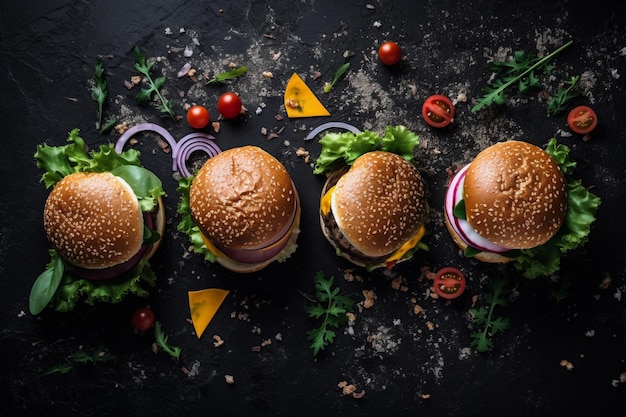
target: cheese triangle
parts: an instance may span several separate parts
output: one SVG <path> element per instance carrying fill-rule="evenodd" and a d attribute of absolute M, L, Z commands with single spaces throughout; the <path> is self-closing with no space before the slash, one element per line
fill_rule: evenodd
<path fill-rule="evenodd" d="M 193 325 L 198 339 L 200 338 L 217 311 L 229 293 L 229 291 L 227 290 L 212 288 L 201 290 L 188 292 L 189 306 Z"/>
<path fill-rule="evenodd" d="M 294 73 L 290 79 L 286 87 L 284 97 L 284 105 L 289 118 L 307 117 L 326 116 L 330 116 L 330 114 L 298 74 Z"/>

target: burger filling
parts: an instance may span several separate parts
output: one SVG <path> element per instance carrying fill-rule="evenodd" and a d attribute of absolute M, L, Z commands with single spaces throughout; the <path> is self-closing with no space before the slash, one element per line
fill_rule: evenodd
<path fill-rule="evenodd" d="M 331 199 L 335 188 L 334 184 L 322 198 L 320 202 L 320 208 L 324 224 L 329 236 L 336 244 L 338 255 L 342 253 L 348 254 L 350 258 L 357 259 L 368 265 L 378 265 L 383 264 L 391 268 L 397 262 L 406 257 L 409 258 L 416 251 L 425 232 L 424 224 L 421 226 L 416 234 L 393 253 L 382 256 L 375 257 L 366 255 L 353 246 L 343 234 L 337 224 L 331 209 Z"/>

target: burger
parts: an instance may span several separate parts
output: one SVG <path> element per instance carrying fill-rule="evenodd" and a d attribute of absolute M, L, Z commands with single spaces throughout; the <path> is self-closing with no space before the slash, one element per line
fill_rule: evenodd
<path fill-rule="evenodd" d="M 207 261 L 216 262 L 232 272 L 241 273 L 250 273 L 262 270 L 274 261 L 284 262 L 296 251 L 299 232 L 301 209 L 298 192 L 286 168 L 272 155 L 257 146 L 245 146 L 229 149 L 219 153 L 206 161 L 194 176 L 181 179 L 179 189 L 181 196 L 178 212 L 183 215 L 177 229 L 189 235 L 195 251 L 203 254 Z"/>
<path fill-rule="evenodd" d="M 465 256 L 489 263 L 513 263 L 529 278 L 551 274 L 559 270 L 561 256 L 566 252 L 586 242 L 600 199 L 582 187 L 581 182 L 572 176 L 576 164 L 568 159 L 569 147 L 557 144 L 553 138 L 545 149 L 523 141 L 507 141 L 497 143 L 481 151 L 470 164 L 465 165 L 451 179 L 445 196 L 445 220 L 447 228 L 454 241 L 463 251 Z"/>
<path fill-rule="evenodd" d="M 160 179 L 140 164 L 138 151 L 130 150 L 117 154 L 111 144 L 101 146 L 98 151 L 89 152 L 78 130 L 74 129 L 69 136 L 67 145 L 57 146 L 39 145 L 35 157 L 38 167 L 45 171 L 41 179 L 51 190 L 46 200 L 43 213 L 43 224 L 50 246 L 51 262 L 33 284 L 29 300 L 31 313 L 38 314 L 48 306 L 58 311 L 70 311 L 81 301 L 91 305 L 98 301 L 118 303 L 128 294 L 148 296 L 148 287 L 156 285 L 156 277 L 149 264 L 162 239 L 165 225 L 165 217 L 162 197 L 164 193 Z"/>
<path fill-rule="evenodd" d="M 328 133 L 322 139 L 322 153 L 317 162 L 316 173 L 324 172 L 326 163 L 335 168 L 328 170 L 327 178 L 323 186 L 320 201 L 320 222 L 323 233 L 338 255 L 357 265 L 370 270 L 382 267 L 392 269 L 397 263 L 411 259 L 418 249 L 428 249 L 422 241 L 429 210 L 427 201 L 425 183 L 413 162 L 413 148 L 417 143 L 418 137 L 402 126 L 388 128 L 385 136 L 388 140 L 383 148 L 382 139 L 368 131 L 356 134 L 349 132 L 340 134 Z M 349 153 L 358 148 L 366 150 L 352 159 L 344 158 L 344 164 L 338 167 L 336 158 L 328 158 L 327 149 L 336 149 L 342 142 Z M 411 144 L 405 147 L 392 146 L 394 140 L 401 144 L 404 139 Z M 406 151 L 402 154 L 390 151 Z"/>

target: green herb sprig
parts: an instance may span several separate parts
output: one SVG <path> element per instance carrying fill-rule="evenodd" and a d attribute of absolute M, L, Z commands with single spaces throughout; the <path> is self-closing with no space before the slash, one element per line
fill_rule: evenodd
<path fill-rule="evenodd" d="M 106 80 L 104 78 L 104 68 L 102 62 L 98 61 L 95 66 L 95 70 L 93 80 L 94 83 L 91 89 L 91 97 L 98 104 L 97 119 L 97 126 L 100 133 L 103 133 L 110 129 L 116 122 L 116 118 L 113 116 L 102 126 L 103 110 L 108 93 Z"/>
<path fill-rule="evenodd" d="M 325 83 L 324 88 L 324 93 L 329 93 L 336 83 L 341 77 L 348 69 L 350 67 L 350 63 L 346 62 L 341 66 L 339 68 L 335 73 L 331 82 L 329 83 L 330 82 Z"/>
<path fill-rule="evenodd" d="M 539 81 L 535 74 L 536 70 L 541 69 L 547 74 L 551 73 L 553 66 L 547 65 L 549 61 L 573 43 L 573 41 L 569 41 L 558 49 L 542 58 L 538 58 L 532 54 L 521 51 L 515 52 L 512 60 L 504 62 L 502 61 L 494 61 L 489 64 L 489 68 L 501 77 L 492 82 L 492 86 L 485 87 L 482 91 L 486 94 L 479 98 L 477 104 L 472 107 L 471 111 L 476 112 L 481 109 L 494 104 L 499 105 L 503 104 L 506 97 L 505 90 L 513 85 L 517 85 L 519 92 L 525 92 L 529 88 L 539 85 Z"/>
<path fill-rule="evenodd" d="M 569 81 L 565 81 L 562 86 L 558 88 L 554 95 L 549 99 L 547 104 L 548 106 L 548 115 L 553 116 L 561 112 L 566 109 L 566 104 L 571 100 L 581 94 L 581 92 L 575 88 L 581 76 L 573 76 Z"/>
<path fill-rule="evenodd" d="M 243 75 L 247 72 L 248 68 L 245 66 L 240 66 L 242 67 L 234 68 L 225 72 L 218 73 L 211 79 L 206 83 L 207 85 L 212 84 L 222 84 L 229 80 L 231 80 Z"/>
<path fill-rule="evenodd" d="M 89 351 L 81 349 L 69 355 L 66 359 L 66 361 L 46 371 L 43 375 L 49 375 L 57 373 L 63 374 L 67 374 L 74 368 L 75 364 L 84 364 L 93 363 L 93 364 L 115 360 L 118 359 L 114 356 L 107 354 L 104 348 L 101 346 L 97 348 Z"/>
<path fill-rule="evenodd" d="M 491 280 L 491 288 L 492 292 L 485 295 L 485 300 L 488 304 L 470 310 L 475 322 L 478 326 L 482 326 L 482 330 L 471 333 L 472 340 L 470 345 L 475 348 L 480 353 L 491 351 L 494 346 L 491 337 L 495 335 L 499 332 L 504 332 L 510 325 L 508 318 L 496 317 L 494 313 L 496 306 L 505 307 L 508 303 L 506 296 L 511 292 L 507 285 L 507 278 L 503 275 L 499 275 Z"/>
<path fill-rule="evenodd" d="M 175 119 L 171 100 L 166 100 L 161 93 L 160 89 L 164 84 L 166 80 L 165 77 L 160 77 L 153 79 L 151 75 L 151 70 L 155 62 L 147 63 L 145 57 L 137 45 L 134 50 L 136 60 L 134 68 L 147 78 L 149 84 L 149 88 L 142 88 L 137 97 L 138 102 L 142 104 L 150 102 L 153 94 L 156 94 L 159 102 L 156 107 L 163 113 L 167 113 L 171 118 Z"/>
<path fill-rule="evenodd" d="M 318 319 L 322 318 L 322 324 L 317 328 L 307 331 L 307 338 L 312 342 L 310 346 L 313 350 L 314 357 L 328 345 L 333 343 L 336 335 L 335 331 L 331 328 L 337 328 L 347 322 L 347 313 L 351 312 L 355 302 L 348 295 L 340 294 L 340 289 L 337 287 L 333 287 L 334 281 L 334 277 L 330 277 L 327 281 L 320 270 L 313 278 L 315 289 L 317 304 L 307 306 L 306 309 L 310 317 Z"/>
<path fill-rule="evenodd" d="M 157 345 L 161 349 L 172 357 L 178 361 L 181 353 L 181 347 L 171 346 L 168 341 L 168 337 L 163 331 L 161 327 L 161 323 L 157 321 L 155 324 L 154 332 Z"/>

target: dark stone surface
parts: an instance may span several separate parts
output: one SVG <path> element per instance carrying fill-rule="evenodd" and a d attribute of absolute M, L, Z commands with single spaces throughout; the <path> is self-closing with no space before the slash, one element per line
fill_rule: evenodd
<path fill-rule="evenodd" d="M 299 416 L 332 415 L 510 416 L 605 415 L 623 408 L 626 385 L 618 380 L 626 370 L 626 325 L 624 261 L 624 194 L 626 38 L 623 3 L 607 8 L 587 2 L 422 1 L 356 1 L 132 1 L 47 1 L 3 2 L 0 6 L 0 124 L 2 128 L 0 223 L 0 416 L 214 415 Z M 42 225 L 42 210 L 47 194 L 33 157 L 37 144 L 64 145 L 68 132 L 77 126 L 90 147 L 118 139 L 117 132 L 100 135 L 95 128 L 96 106 L 89 94 L 96 59 L 102 58 L 110 91 L 104 114 L 129 123 L 158 122 L 179 139 L 191 131 L 185 122 L 163 118 L 155 108 L 136 104 L 137 87 L 129 91 L 123 84 L 135 74 L 133 47 L 158 60 L 154 71 L 166 77 L 165 88 L 177 114 L 183 116 L 185 103 L 205 104 L 216 119 L 216 100 L 223 91 L 238 91 L 249 111 L 242 121 L 225 121 L 215 139 L 223 149 L 251 143 L 263 147 L 285 164 L 301 194 L 303 219 L 298 251 L 289 261 L 248 276 L 236 276 L 187 253 L 188 239 L 176 231 L 178 195 L 170 155 L 161 151 L 153 134 L 138 135 L 143 164 L 162 177 L 167 194 L 168 233 L 152 263 L 160 281 L 147 300 L 130 298 L 120 304 L 82 308 L 74 314 L 46 311 L 37 318 L 28 314 L 28 296 L 32 283 L 48 262 L 47 243 Z M 512 267 L 503 268 L 513 289 L 508 306 L 497 312 L 511 321 L 508 331 L 494 336 L 494 351 L 482 355 L 471 348 L 473 295 L 483 303 L 489 280 L 500 268 L 463 259 L 447 234 L 441 212 L 448 170 L 466 163 L 486 145 L 509 138 L 545 145 L 552 136 L 571 148 L 579 176 L 603 201 L 587 245 L 567 256 L 557 277 L 526 280 Z M 352 267 L 336 255 L 319 230 L 318 202 L 323 179 L 295 151 L 302 146 L 315 159 L 321 150 L 317 140 L 304 142 L 307 131 L 328 120 L 338 120 L 382 133 L 387 125 L 403 124 L 420 135 L 419 167 L 428 185 L 432 214 L 426 241 L 432 249 L 388 274 L 353 268 L 354 282 L 343 278 Z M 542 87 L 549 92 L 573 76 L 582 75 L 588 90 L 572 103 L 593 105 L 601 121 L 589 142 L 568 133 L 565 113 L 548 118 L 537 88 L 524 95 L 512 92 L 504 105 L 474 113 L 470 110 L 490 77 L 487 62 L 518 50 L 544 55 L 571 39 L 575 43 L 555 58 L 552 77 L 541 77 Z M 373 308 L 357 310 L 352 334 L 339 328 L 335 342 L 315 359 L 305 333 L 317 325 L 305 312 L 314 274 L 321 270 L 361 304 L 364 290 L 373 290 L 378 295 Z M 300 73 L 333 115 L 328 118 L 288 119 L 282 106 L 284 86 L 293 72 Z M 200 341 L 188 319 L 187 291 L 212 287 L 232 290 Z M 428 297 L 430 281 L 420 278 L 422 266 L 434 270 L 450 265 L 461 268 L 469 278 L 466 294 L 449 304 Z M 183 348 L 179 362 L 152 350 L 153 334 L 135 335 L 129 323 L 132 310 L 147 303 L 153 308 L 172 344 Z M 456 99 L 463 92 L 469 101 L 458 103 L 454 125 L 442 131 L 429 128 L 419 116 L 423 99 L 436 92 Z M 249 74 L 223 86 L 205 86 L 204 81 L 175 76 L 185 62 L 209 76 L 227 69 L 230 62 L 249 66 Z M 115 360 L 94 364 L 78 364 L 67 374 L 42 375 L 74 352 L 102 347 Z M 395 69 L 382 66 L 375 55 L 376 46 L 389 38 L 402 45 L 405 58 Z M 327 95 L 321 89 L 343 62 L 345 52 L 353 52 L 350 70 Z M 551 297 L 556 281 L 569 281 L 569 296 L 560 302 Z M 362 399 L 342 394 L 341 381 L 354 384 Z M 392 279 L 400 277 L 407 291 L 392 288 Z M 274 140 L 260 134 L 262 127 L 279 134 Z M 613 279 L 607 290 L 599 287 L 606 275 Z M 570 372 L 560 363 L 563 359 L 574 364 Z M 215 348 L 213 334 L 226 342 Z M 182 55 L 186 46 L 194 52 L 188 59 Z M 226 374 L 234 376 L 235 384 L 225 383 Z M 309 76 L 316 70 L 322 74 L 316 81 Z M 425 312 L 414 314 L 415 303 Z"/>

